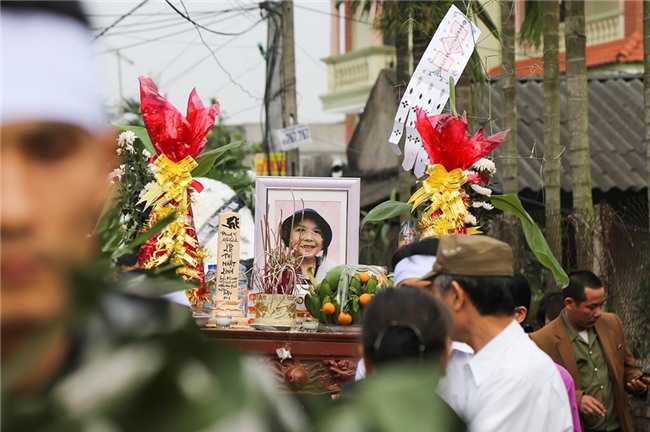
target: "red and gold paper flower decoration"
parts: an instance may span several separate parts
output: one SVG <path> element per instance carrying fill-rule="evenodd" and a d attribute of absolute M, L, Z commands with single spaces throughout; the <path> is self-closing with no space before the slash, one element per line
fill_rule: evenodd
<path fill-rule="evenodd" d="M 427 170 L 428 178 L 422 182 L 422 187 L 411 196 L 408 202 L 413 204 L 413 210 L 426 201 L 430 202 L 423 212 L 419 225 L 421 237 L 438 237 L 455 233 L 480 234 L 480 227 L 467 227 L 465 221 L 468 216 L 469 198 L 462 187 L 468 180 L 465 170 L 495 149 L 505 140 L 508 131 L 502 131 L 488 137 L 484 137 L 482 128 L 472 137 L 467 131 L 468 124 L 465 113 L 461 118 L 451 114 L 442 114 L 429 117 L 420 108 L 416 108 L 416 127 L 423 141 L 423 146 L 429 157 L 430 163 Z"/>
<path fill-rule="evenodd" d="M 207 145 L 206 135 L 212 127 L 219 112 L 219 103 L 205 107 L 199 98 L 195 89 L 191 92 L 188 103 L 187 116 L 183 116 L 173 105 L 159 94 L 157 88 L 151 79 L 140 76 L 141 109 L 146 129 L 157 152 L 152 158 L 155 183 L 140 200 L 152 209 L 146 228 L 150 228 L 172 212 L 176 212 L 176 219 L 141 247 L 138 263 L 141 268 L 153 268 L 169 262 L 178 265 L 177 273 L 200 286 L 195 290 L 188 290 L 187 294 L 193 307 L 197 307 L 210 298 L 204 284 L 204 272 L 203 259 L 206 255 L 204 250 L 199 246 L 194 224 L 189 192 L 190 187 L 198 192 L 202 191 L 202 185 L 192 178 L 191 172 L 198 165 L 195 159 Z"/>

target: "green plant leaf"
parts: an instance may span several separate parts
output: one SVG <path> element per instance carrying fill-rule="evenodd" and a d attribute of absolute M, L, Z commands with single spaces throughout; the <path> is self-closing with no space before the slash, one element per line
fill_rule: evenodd
<path fill-rule="evenodd" d="M 450 110 L 453 115 L 457 117 L 458 115 L 456 107 L 456 106 L 455 83 L 453 77 L 449 76 L 449 90 L 450 94 L 449 98 Z"/>
<path fill-rule="evenodd" d="M 192 177 L 199 177 L 203 176 L 208 173 L 216 161 L 225 153 L 230 150 L 241 146 L 246 141 L 235 141 L 237 142 L 232 142 L 216 149 L 203 153 L 196 158 L 197 165 L 192 172 Z"/>
<path fill-rule="evenodd" d="M 157 153 L 150 139 L 145 127 L 138 126 L 119 125 L 115 127 L 122 132 L 126 131 L 130 131 L 134 132 L 137 137 L 142 143 L 145 148 L 153 155 Z"/>
<path fill-rule="evenodd" d="M 501 210 L 512 214 L 520 219 L 525 238 L 529 247 L 539 261 L 543 265 L 551 271 L 558 286 L 565 288 L 569 282 L 569 278 L 564 270 L 553 254 L 544 237 L 539 227 L 523 207 L 518 197 L 512 193 L 505 195 L 494 195 L 489 198 L 490 202 L 497 208 Z"/>
<path fill-rule="evenodd" d="M 363 219 L 361 225 L 362 228 L 366 222 L 376 222 L 381 221 L 395 217 L 411 211 L 413 205 L 403 202 L 391 200 L 382 203 L 372 209 L 368 213 Z"/>

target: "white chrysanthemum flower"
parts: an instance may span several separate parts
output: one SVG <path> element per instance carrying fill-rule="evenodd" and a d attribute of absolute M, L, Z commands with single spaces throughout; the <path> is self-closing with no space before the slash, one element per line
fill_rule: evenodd
<path fill-rule="evenodd" d="M 118 137 L 118 145 L 123 146 L 127 145 L 128 144 L 132 145 L 135 141 L 136 137 L 135 133 L 132 131 L 123 131 Z"/>
<path fill-rule="evenodd" d="M 152 163 L 151 162 L 148 166 L 149 171 L 153 174 L 157 173 L 159 170 L 158 166 Z"/>
<path fill-rule="evenodd" d="M 464 223 L 467 225 L 475 225 L 477 224 L 477 220 L 475 216 L 470 213 L 471 214 L 467 214 L 464 219 Z"/>
<path fill-rule="evenodd" d="M 477 193 L 481 195 L 487 196 L 491 196 L 492 191 L 488 188 L 480 186 L 476 184 L 471 184 L 470 187 Z"/>
<path fill-rule="evenodd" d="M 110 185 L 114 185 L 115 183 L 116 178 L 118 182 L 121 181 L 122 177 L 124 174 L 124 165 L 121 165 L 121 166 L 115 169 L 108 174 L 108 181 Z"/>
<path fill-rule="evenodd" d="M 493 210 L 494 208 L 495 207 L 491 204 L 486 202 L 479 201 L 475 201 L 470 205 L 474 208 L 483 208 L 487 210 Z"/>
<path fill-rule="evenodd" d="M 142 154 L 144 157 L 148 159 L 149 158 L 152 156 L 151 154 L 147 149 L 143 149 Z"/>
<path fill-rule="evenodd" d="M 155 181 L 151 181 L 144 185 L 144 186 L 140 192 L 139 195 L 139 199 L 142 199 L 144 196 L 156 183 Z"/>
<path fill-rule="evenodd" d="M 493 161 L 489 159 L 485 158 L 481 158 L 480 160 L 473 164 L 471 168 L 477 171 L 487 171 L 491 174 L 489 175 L 494 175 L 496 172 L 496 167 Z"/>

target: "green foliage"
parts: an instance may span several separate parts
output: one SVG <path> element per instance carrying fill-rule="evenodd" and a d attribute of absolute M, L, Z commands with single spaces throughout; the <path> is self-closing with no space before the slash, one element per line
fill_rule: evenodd
<path fill-rule="evenodd" d="M 134 242 L 148 218 L 149 210 L 145 208 L 145 203 L 139 203 L 141 193 L 147 184 L 153 181 L 153 176 L 148 167 L 148 161 L 150 154 L 142 140 L 136 137 L 132 132 L 122 132 L 118 141 L 117 153 L 121 158 L 122 164 L 111 173 L 108 180 L 114 186 L 115 196 L 106 203 L 94 232 L 99 236 L 102 245 L 102 252 L 109 254 L 114 259 L 125 253 L 135 253 L 137 246 Z"/>
<path fill-rule="evenodd" d="M 520 219 L 523 231 L 528 245 L 539 261 L 552 272 L 558 286 L 562 288 L 566 287 L 569 283 L 569 279 L 566 273 L 551 251 L 539 227 L 523 207 L 518 197 L 512 193 L 507 195 L 494 195 L 489 198 L 490 202 L 497 208 L 503 211 L 506 211 Z"/>
<path fill-rule="evenodd" d="M 208 172 L 204 176 L 224 183 L 233 189 L 240 199 L 252 210 L 254 207 L 254 180 L 251 175 L 251 168 L 245 161 L 255 153 L 261 151 L 261 144 L 245 144 L 232 147 L 220 157 Z M 224 123 L 223 117 L 219 117 L 211 131 L 207 136 L 208 144 L 205 151 L 207 152 L 212 150 L 221 149 L 234 141 L 242 141 L 242 135 L 238 133 L 233 133 Z"/>
<path fill-rule="evenodd" d="M 536 48 L 540 48 L 543 36 L 542 11 L 542 7 L 541 0 L 530 0 L 526 2 L 526 10 L 523 22 L 522 22 L 520 34 L 521 40 L 524 43 L 530 44 Z"/>
<path fill-rule="evenodd" d="M 396 217 L 411 211 L 412 205 L 404 202 L 389 200 L 378 205 L 368 212 L 362 220 L 361 227 L 363 228 L 366 223 L 371 222 L 377 222 L 382 221 Z"/>

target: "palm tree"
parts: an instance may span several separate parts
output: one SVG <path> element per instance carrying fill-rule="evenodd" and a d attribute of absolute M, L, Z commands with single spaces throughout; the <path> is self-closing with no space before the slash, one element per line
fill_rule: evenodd
<path fill-rule="evenodd" d="M 573 194 L 573 208 L 576 221 L 575 225 L 576 233 L 576 264 L 579 269 L 593 269 L 593 239 L 594 211 L 592 197 L 592 189 L 590 147 L 588 132 L 588 92 L 586 52 L 585 5 L 584 0 L 567 0 L 565 26 L 566 36 L 566 80 L 568 99 L 568 123 L 570 150 L 572 190 Z"/>
<path fill-rule="evenodd" d="M 504 128 L 511 130 L 503 146 L 505 159 L 503 163 L 503 185 L 504 193 L 518 193 L 517 178 L 517 110 L 516 89 L 517 79 L 515 71 L 515 23 L 514 4 L 512 0 L 502 0 L 501 7 L 501 20 L 502 52 L 501 61 L 503 82 L 502 87 L 503 113 Z"/>
<path fill-rule="evenodd" d="M 471 17 L 476 17 L 484 23 L 490 32 L 499 35 L 496 27 L 479 1 L 464 2 L 458 1 L 408 1 L 386 0 L 351 0 L 351 9 L 353 14 L 359 11 L 363 14 L 368 14 L 374 6 L 376 11 L 374 26 L 382 33 L 393 38 L 396 49 L 396 63 L 397 101 L 401 96 L 400 91 L 405 90 L 413 70 L 409 70 L 409 64 L 417 65 L 435 31 L 450 7 L 454 4 Z M 470 63 L 457 85 L 457 105 L 470 108 L 470 74 L 475 82 L 481 82 L 482 72 L 479 55 L 474 51 Z M 406 201 L 411 196 L 411 189 L 414 185 L 413 176 L 409 173 L 399 169 L 398 192 L 400 200 Z"/>
<path fill-rule="evenodd" d="M 542 20 L 544 53 L 543 58 L 544 63 L 543 80 L 544 106 L 544 137 L 545 159 L 544 168 L 546 239 L 552 252 L 559 262 L 562 262 L 561 219 L 561 194 L 560 175 L 561 171 L 560 122 L 560 84 L 559 61 L 559 6 L 557 2 L 545 1 L 542 4 Z M 553 279 L 548 277 L 547 289 L 557 289 L 553 285 Z"/>

